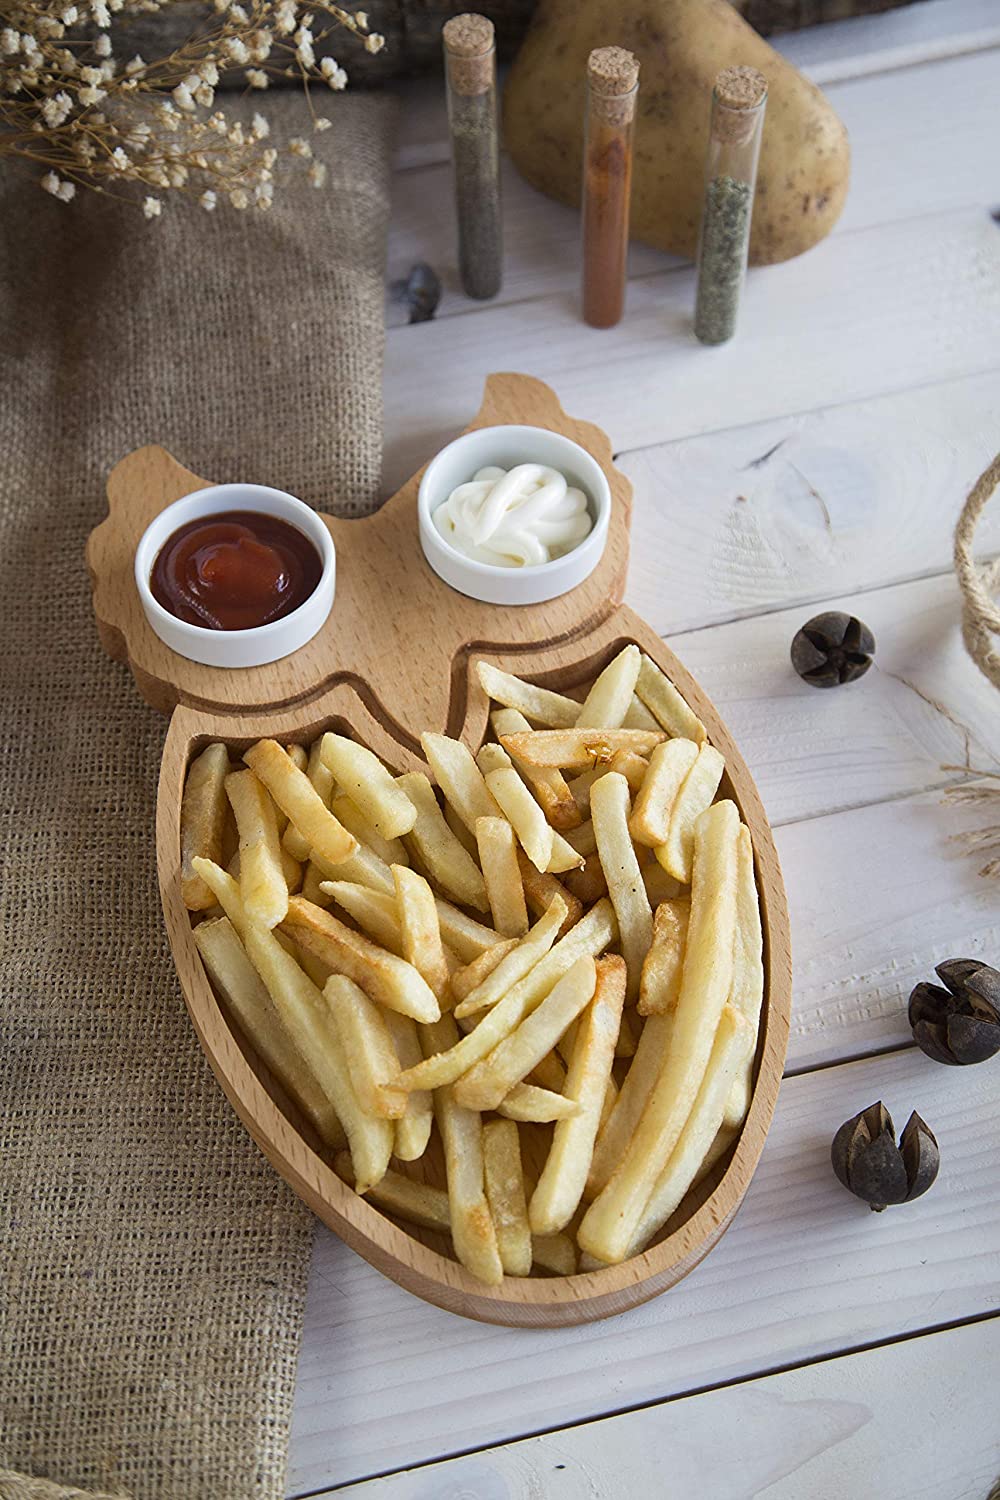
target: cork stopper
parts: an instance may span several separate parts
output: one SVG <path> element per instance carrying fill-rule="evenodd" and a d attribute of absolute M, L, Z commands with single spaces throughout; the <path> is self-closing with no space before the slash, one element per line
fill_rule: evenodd
<path fill-rule="evenodd" d="M 455 93 L 466 96 L 478 95 L 489 91 L 493 85 L 495 37 L 493 22 L 486 17 L 475 13 L 464 13 L 448 19 L 442 30 L 449 83 Z"/>
<path fill-rule="evenodd" d="M 748 66 L 738 65 L 726 68 L 717 75 L 714 86 L 713 134 L 717 140 L 726 144 L 739 145 L 747 144 L 753 138 L 767 95 L 767 81 L 759 71 Z"/>
<path fill-rule="evenodd" d="M 631 52 L 620 47 L 612 46 L 592 50 L 588 59 L 587 75 L 590 93 L 590 107 L 594 117 L 616 125 L 625 125 L 633 119 L 639 74 L 639 62 Z"/>

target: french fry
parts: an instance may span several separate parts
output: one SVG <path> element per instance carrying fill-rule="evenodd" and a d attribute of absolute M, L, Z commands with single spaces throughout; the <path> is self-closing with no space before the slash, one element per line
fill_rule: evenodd
<path fill-rule="evenodd" d="M 444 796 L 473 835 L 477 817 L 499 816 L 499 810 L 470 751 L 461 742 L 439 734 L 425 733 L 420 737 L 424 755 Z"/>
<path fill-rule="evenodd" d="M 522 1080 L 512 1088 L 497 1107 L 498 1113 L 513 1121 L 539 1123 L 546 1123 L 570 1117 L 578 1112 L 579 1106 L 559 1092 L 555 1092 Z"/>
<path fill-rule="evenodd" d="M 452 1239 L 457 1258 L 477 1278 L 490 1285 L 500 1284 L 503 1274 L 495 1228 L 485 1192 L 482 1123 L 479 1113 L 462 1108 L 457 1102 L 450 1087 L 440 1087 L 434 1093 L 434 1110 L 444 1149 Z M 422 1030 L 422 1043 L 430 1055 L 456 1049 L 458 1034 L 454 1021 L 447 1015 Z"/>
<path fill-rule="evenodd" d="M 445 800 L 443 808 L 444 819 L 447 826 L 474 860 L 479 856 L 474 835 L 466 826 L 453 807 Z"/>
<path fill-rule="evenodd" d="M 698 746 L 691 740 L 679 738 L 664 742 L 655 748 L 650 759 L 648 769 L 634 802 L 629 831 L 636 842 L 652 848 L 666 842 L 669 832 L 671 812 L 682 785 L 698 756 Z"/>
<path fill-rule="evenodd" d="M 387 865 L 395 863 L 409 864 L 409 860 L 402 840 L 398 838 L 386 839 L 378 831 L 362 810 L 348 794 L 333 796 L 329 805 L 334 815 L 357 839 L 362 847 L 367 847 Z"/>
<path fill-rule="evenodd" d="M 608 1078 L 599 1122 L 598 1131 L 604 1128 L 617 1100 L 619 1091 L 613 1072 Z"/>
<path fill-rule="evenodd" d="M 305 747 L 296 743 L 290 743 L 285 746 L 285 752 L 299 770 L 305 772 L 308 765 L 308 753 Z"/>
<path fill-rule="evenodd" d="M 754 1054 L 763 999 L 764 977 L 762 950 L 762 930 L 758 895 L 753 872 L 753 849 L 749 829 L 741 824 L 738 836 L 737 861 L 737 919 L 733 981 L 730 1003 L 749 1023 L 753 1038 L 746 1063 L 734 1082 L 724 1111 L 723 1124 L 728 1127 L 736 1127 L 742 1124 L 750 1105 Z"/>
<path fill-rule="evenodd" d="M 319 990 L 322 991 L 332 972 L 330 968 L 313 954 L 295 944 L 293 956 L 297 959 L 300 965 Z"/>
<path fill-rule="evenodd" d="M 577 959 L 585 955 L 595 956 L 617 938 L 617 925 L 610 901 L 597 903 L 568 934 L 559 940 L 544 957 L 494 1005 L 474 1030 L 446 1052 L 426 1058 L 424 1063 L 403 1073 L 399 1081 L 403 1088 L 438 1088 L 459 1078 L 511 1033 L 530 1012 L 538 1006 Z"/>
<path fill-rule="evenodd" d="M 499 1119 L 486 1124 L 482 1130 L 485 1187 L 486 1195 L 495 1228 L 497 1244 L 504 1273 L 513 1276 L 526 1276 L 530 1274 L 533 1258 L 517 1125 L 510 1119 Z"/>
<path fill-rule="evenodd" d="M 282 873 L 288 895 L 297 893 L 301 888 L 303 877 L 303 868 L 279 842 L 279 854 Z M 239 848 L 237 849 L 228 864 L 227 869 L 234 879 L 239 881 L 241 865 Z M 202 915 L 211 914 L 207 912 Z"/>
<path fill-rule="evenodd" d="M 367 1115 L 360 1106 L 340 1044 L 319 990 L 282 946 L 273 932 L 248 922 L 244 942 L 249 957 L 268 990 L 298 1049 L 308 1058 L 322 1088 L 332 1104 L 345 1131 L 359 1186 L 367 1187 L 380 1180 L 388 1165 L 394 1133 L 388 1120 Z"/>
<path fill-rule="evenodd" d="M 433 1123 L 433 1105 L 431 1092 L 416 1090 L 407 1092 L 404 1114 L 395 1121 L 393 1154 L 402 1161 L 418 1160 L 424 1153 L 429 1140 Z M 406 1069 L 412 1068 L 422 1061 L 423 1056 L 417 1024 L 410 1018 L 386 1009 L 382 1014 L 392 1038 L 395 1051 L 401 1068 Z"/>
<path fill-rule="evenodd" d="M 637 696 L 658 722 L 671 736 L 688 738 L 700 744 L 706 739 L 705 727 L 690 708 L 676 688 L 669 681 L 658 666 L 643 653 L 636 685 Z"/>
<path fill-rule="evenodd" d="M 623 958 L 608 955 L 597 963 L 597 985 L 591 1002 L 580 1018 L 566 1082 L 566 1095 L 578 1104 L 577 1114 L 556 1124 L 549 1156 L 530 1203 L 529 1216 L 533 1233 L 546 1235 L 564 1229 L 580 1204 L 591 1163 L 625 998 L 626 970 Z"/>
<path fill-rule="evenodd" d="M 325 908 L 331 904 L 332 898 L 321 889 L 324 879 L 323 873 L 311 859 L 305 866 L 299 893 L 313 904 Z"/>
<path fill-rule="evenodd" d="M 690 902 L 686 897 L 662 902 L 654 913 L 652 941 L 643 963 L 638 1004 L 639 1015 L 646 1016 L 670 1013 L 675 1006 L 679 995 L 690 914 Z"/>
<path fill-rule="evenodd" d="M 634 690 L 640 669 L 641 655 L 638 647 L 633 644 L 625 647 L 598 676 L 587 694 L 576 721 L 577 726 L 585 728 L 619 729 L 632 704 Z"/>
<path fill-rule="evenodd" d="M 518 863 L 527 905 L 530 913 L 537 917 L 543 915 L 549 908 L 553 899 L 557 896 L 564 902 L 566 913 L 558 936 L 562 937 L 576 925 L 583 913 L 583 904 L 551 873 L 538 871 L 523 851 L 518 849 Z"/>
<path fill-rule="evenodd" d="M 525 762 L 515 761 L 515 765 L 527 782 L 552 826 L 561 831 L 577 826 L 580 821 L 580 812 L 563 776 L 557 769 L 532 767 Z M 501 708 L 491 713 L 491 723 L 498 738 L 502 735 L 530 731 L 528 720 L 517 709 Z"/>
<path fill-rule="evenodd" d="M 537 803 L 516 771 L 511 768 L 492 770 L 486 777 L 486 785 L 500 811 L 513 828 L 523 849 L 538 870 L 547 871 L 552 853 L 554 832 Z"/>
<path fill-rule="evenodd" d="M 579 703 L 558 693 L 530 684 L 483 661 L 479 661 L 476 668 L 481 686 L 489 698 L 509 708 L 517 710 L 533 723 L 557 727 L 569 727 L 575 724 L 580 711 Z"/>
<path fill-rule="evenodd" d="M 239 836 L 240 889 L 248 919 L 271 929 L 280 923 L 286 912 L 289 892 L 284 870 L 273 803 L 262 785 L 251 770 L 230 773 L 225 782 L 226 794 L 233 811 Z"/>
<path fill-rule="evenodd" d="M 560 1095 L 565 1085 L 565 1068 L 557 1054 L 554 1050 L 538 1064 L 529 1076 L 527 1081 L 544 1089 Z"/>
<path fill-rule="evenodd" d="M 321 881 L 320 890 L 347 913 L 374 942 L 398 957 L 403 957 L 402 938 L 397 905 L 394 898 L 354 882 L 340 881 Z"/>
<path fill-rule="evenodd" d="M 692 1185 L 697 1185 L 707 1176 L 715 1165 L 726 1153 L 734 1143 L 739 1134 L 739 1128 L 722 1125 L 707 1152 L 696 1174 Z"/>
<path fill-rule="evenodd" d="M 194 930 L 194 940 L 210 978 L 256 1052 L 311 1122 L 324 1143 L 331 1147 L 343 1146 L 346 1138 L 331 1102 L 321 1088 L 312 1068 L 293 1041 L 257 972 L 250 962 L 235 929 L 226 916 L 214 921 L 202 921 Z"/>
<path fill-rule="evenodd" d="M 476 835 L 480 859 L 495 930 L 505 935 L 522 936 L 528 929 L 528 916 L 523 887 L 517 861 L 516 843 L 511 825 L 503 818 L 481 818 L 476 821 Z"/>
<path fill-rule="evenodd" d="M 590 789 L 594 782 L 610 768 L 610 761 L 603 764 L 591 766 L 567 783 L 576 803 L 582 822 L 589 817 L 589 803 Z"/>
<path fill-rule="evenodd" d="M 700 748 L 697 758 L 686 776 L 674 801 L 666 841 L 655 848 L 656 858 L 666 871 L 680 881 L 690 882 L 695 825 L 702 812 L 712 803 L 725 767 L 723 757 L 714 747 L 705 742 Z"/>
<path fill-rule="evenodd" d="M 329 913 L 304 901 L 301 897 L 292 897 L 281 929 L 294 940 L 330 964 L 331 968 L 352 978 L 377 1002 L 417 1020 L 434 1021 L 440 1016 L 440 1008 L 432 990 L 413 966 L 384 950 L 359 933 L 353 931 Z"/>
<path fill-rule="evenodd" d="M 336 778 L 324 762 L 322 752 L 323 744 L 321 736 L 313 742 L 309 748 L 306 769 L 306 775 L 326 806 L 330 806 L 338 791 Z"/>
<path fill-rule="evenodd" d="M 422 773 L 409 773 L 397 779 L 397 784 L 405 793 L 416 809 L 417 818 L 408 836 L 409 845 L 419 856 L 432 879 L 459 903 L 484 911 L 488 910 L 488 901 L 483 876 L 472 857 L 449 826 L 441 811 L 430 782 Z"/>
<path fill-rule="evenodd" d="M 481 746 L 475 757 L 476 763 L 484 778 L 488 776 L 491 771 L 513 769 L 513 763 L 505 750 L 498 743 L 488 742 Z"/>
<path fill-rule="evenodd" d="M 615 1047 L 615 1058 L 628 1059 L 634 1056 L 641 1027 L 633 1011 L 625 1009 L 622 1014 L 621 1023 Z"/>
<path fill-rule="evenodd" d="M 223 856 L 223 836 L 228 810 L 225 782 L 230 770 L 228 752 L 225 744 L 210 744 L 189 766 L 183 790 L 180 814 L 181 862 L 181 894 L 185 907 L 191 911 L 205 910 L 213 905 L 213 898 L 209 890 L 195 872 L 193 862 L 196 857 L 208 859 L 219 865 Z"/>
<path fill-rule="evenodd" d="M 576 1249 L 569 1235 L 561 1233 L 549 1235 L 532 1235 L 533 1264 L 560 1276 L 576 1275 L 577 1265 Z"/>
<path fill-rule="evenodd" d="M 407 1096 L 403 1091 L 392 1089 L 393 1081 L 399 1075 L 400 1067 L 391 1036 L 380 1009 L 353 981 L 342 975 L 332 974 L 324 986 L 323 997 L 333 1021 L 358 1102 L 366 1114 L 396 1120 L 406 1112 Z"/>
<path fill-rule="evenodd" d="M 622 727 L 649 730 L 657 730 L 660 726 L 657 720 L 649 711 L 638 697 L 634 695 L 629 709 L 623 721 Z"/>
<path fill-rule="evenodd" d="M 669 1051 L 628 1147 L 610 1181 L 587 1210 L 577 1236 L 582 1249 L 612 1264 L 624 1258 L 634 1237 L 650 1193 L 673 1152 L 704 1076 L 719 1019 L 731 989 L 736 918 L 736 856 L 739 819 L 735 804 L 725 800 L 707 809 L 696 823 L 691 912 L 680 994 L 674 1013 Z"/>
<path fill-rule="evenodd" d="M 630 750 L 620 750 L 613 756 L 608 769 L 623 775 L 629 785 L 630 794 L 634 796 L 640 788 L 648 771 L 650 761 Z"/>
<path fill-rule="evenodd" d="M 721 1127 L 727 1097 L 752 1048 L 752 1028 L 745 1017 L 727 1004 L 722 1012 L 705 1072 L 695 1100 L 673 1152 L 656 1181 L 628 1247 L 628 1254 L 637 1254 L 677 1209 L 694 1180 Z"/>
<path fill-rule="evenodd" d="M 400 837 L 411 830 L 416 819 L 416 809 L 377 756 L 367 748 L 345 736 L 327 732 L 322 736 L 320 753 L 323 762 L 343 789 L 383 839 L 390 840 Z"/>
<path fill-rule="evenodd" d="M 564 904 L 559 897 L 554 897 L 548 910 L 481 981 L 476 987 L 466 993 L 465 997 L 455 1008 L 456 1020 L 473 1015 L 494 1006 L 509 992 L 511 988 L 529 973 L 551 949 L 557 938 L 562 925 Z"/>
<path fill-rule="evenodd" d="M 565 836 L 568 843 L 584 860 L 595 853 L 597 849 L 596 836 L 592 819 L 582 821 L 578 827 L 567 832 Z"/>
<path fill-rule="evenodd" d="M 486 950 L 475 959 L 451 975 L 451 989 L 454 1000 L 459 1005 L 493 972 L 503 958 L 518 945 L 518 939 L 510 938 L 501 941 Z"/>
<path fill-rule="evenodd" d="M 621 945 L 628 971 L 627 1000 L 631 1004 L 638 999 L 643 962 L 652 940 L 652 915 L 628 829 L 629 795 L 627 781 L 619 773 L 610 772 L 594 784 L 591 790 L 591 809 L 599 856 L 608 884 L 609 896 L 614 907 L 621 937 Z"/>
<path fill-rule="evenodd" d="M 415 872 L 403 866 L 392 866 L 399 914 L 403 956 L 424 979 L 443 1009 L 450 1003 L 449 975 L 442 944 L 439 918 L 433 893 L 427 881 Z"/>
<path fill-rule="evenodd" d="M 665 1015 L 653 1015 L 646 1021 L 639 1038 L 635 1053 L 613 1106 L 598 1135 L 584 1192 L 585 1197 L 589 1202 L 604 1188 L 623 1156 L 644 1109 L 653 1085 L 663 1066 L 672 1027 L 672 1017 Z"/>
<path fill-rule="evenodd" d="M 351 881 L 390 896 L 394 896 L 394 885 L 390 866 L 372 849 L 359 843 L 353 852 L 342 861 L 331 863 L 314 852 L 311 860 L 318 868 L 325 879 Z"/>
<path fill-rule="evenodd" d="M 274 740 L 260 740 L 244 753 L 244 760 L 264 784 L 277 804 L 309 844 L 313 854 L 335 864 L 347 859 L 358 848 L 358 841 L 336 820 L 306 776 Z"/>
<path fill-rule="evenodd" d="M 214 901 L 218 902 L 240 938 L 244 941 L 247 924 L 245 912 L 238 882 L 231 875 L 210 859 L 195 855 L 192 860 L 192 871 L 202 880 Z"/>
<path fill-rule="evenodd" d="M 470 917 L 446 900 L 438 897 L 436 901 L 442 939 L 447 950 L 451 950 L 463 963 L 469 963 L 503 940 L 499 933 Z"/>
<path fill-rule="evenodd" d="M 586 906 L 599 899 L 608 892 L 607 882 L 595 847 L 595 852 L 586 856 L 583 868 L 566 872 L 564 882 L 567 889 Z"/>
<path fill-rule="evenodd" d="M 501 745 L 514 759 L 523 760 L 532 765 L 570 769 L 585 770 L 599 764 L 607 764 L 619 750 L 629 750 L 648 758 L 656 744 L 667 738 L 663 732 L 622 729 L 573 728 L 564 730 L 541 730 L 501 736 Z"/>
<path fill-rule="evenodd" d="M 651 907 L 655 908 L 664 901 L 674 899 L 680 895 L 685 888 L 684 885 L 666 872 L 655 858 L 641 867 L 643 880 Z"/>
<path fill-rule="evenodd" d="M 594 960 L 589 954 L 580 957 L 558 981 L 547 996 L 485 1057 L 460 1078 L 454 1087 L 455 1099 L 467 1109 L 493 1110 L 516 1083 L 524 1079 L 555 1044 L 569 1025 L 589 1002 L 594 992 L 596 977 Z M 472 1040 L 474 1033 L 464 1041 Z"/>
<path fill-rule="evenodd" d="M 326 806 L 330 806 L 333 793 L 333 779 L 323 766 L 319 755 L 320 743 L 317 739 L 308 752 L 300 745 L 290 744 L 285 747 L 286 752 L 298 769 L 304 771 Z M 308 842 L 288 820 L 286 815 L 278 808 L 279 831 L 282 836 L 282 847 L 298 862 L 303 863 L 308 860 L 310 852 Z"/>
<path fill-rule="evenodd" d="M 389 1169 L 378 1183 L 366 1192 L 365 1197 L 388 1212 L 419 1227 L 450 1233 L 450 1214 L 447 1192 Z M 335 1159 L 335 1167 L 339 1177 L 354 1185 L 354 1174 L 349 1153 L 341 1151 Z"/>

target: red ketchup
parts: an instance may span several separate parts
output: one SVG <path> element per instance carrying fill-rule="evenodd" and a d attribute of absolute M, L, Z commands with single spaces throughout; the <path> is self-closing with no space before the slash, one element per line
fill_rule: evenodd
<path fill-rule="evenodd" d="M 242 631 L 285 617 L 311 596 L 321 579 L 322 560 L 314 544 L 291 523 L 271 515 L 244 511 L 232 511 L 204 517 L 182 526 L 169 537 L 154 560 L 149 588 L 157 602 L 179 620 L 209 629 Z"/>

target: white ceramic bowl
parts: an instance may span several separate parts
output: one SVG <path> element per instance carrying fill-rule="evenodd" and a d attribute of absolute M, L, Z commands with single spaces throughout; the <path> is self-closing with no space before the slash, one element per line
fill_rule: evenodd
<path fill-rule="evenodd" d="M 290 494 L 261 485 L 234 483 L 209 487 L 195 492 L 171 504 L 152 521 L 141 538 L 135 553 L 135 581 L 146 617 L 155 633 L 167 646 L 185 658 L 213 667 L 244 668 L 266 664 L 287 656 L 311 640 L 327 620 L 334 600 L 336 563 L 334 545 L 327 527 L 315 512 Z M 229 631 L 210 629 L 179 620 L 156 601 L 148 584 L 156 557 L 166 541 L 180 527 L 193 520 L 229 511 L 247 511 L 267 514 L 290 522 L 315 545 L 322 561 L 322 573 L 315 591 L 300 605 L 284 617 L 258 627 Z"/>
<path fill-rule="evenodd" d="M 487 603 L 510 605 L 537 604 L 564 594 L 584 581 L 598 564 L 606 544 L 611 511 L 611 492 L 603 469 L 584 448 L 559 433 L 526 425 L 504 425 L 470 431 L 449 444 L 427 465 L 418 490 L 419 535 L 425 557 L 436 574 L 457 591 Z M 508 568 L 473 560 L 456 551 L 434 526 L 433 514 L 456 487 L 470 479 L 482 466 L 495 465 L 507 469 L 524 462 L 545 464 L 563 473 L 569 483 L 586 493 L 593 522 L 591 531 L 574 550 L 548 563 L 520 568 Z"/>

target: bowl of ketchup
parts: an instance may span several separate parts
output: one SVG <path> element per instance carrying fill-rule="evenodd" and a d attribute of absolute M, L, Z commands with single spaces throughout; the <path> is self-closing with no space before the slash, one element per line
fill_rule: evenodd
<path fill-rule="evenodd" d="M 333 603 L 335 584 L 335 552 L 331 535 L 320 517 L 302 502 L 285 492 L 253 484 L 228 484 L 205 488 L 176 501 L 157 516 L 141 538 L 135 554 L 135 580 L 146 617 L 158 637 L 179 655 L 209 666 L 236 668 L 259 666 L 289 655 L 310 640 L 325 623 Z"/>

